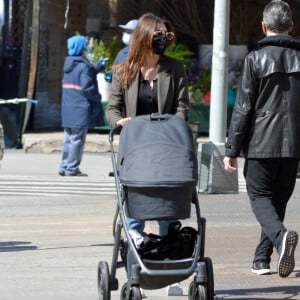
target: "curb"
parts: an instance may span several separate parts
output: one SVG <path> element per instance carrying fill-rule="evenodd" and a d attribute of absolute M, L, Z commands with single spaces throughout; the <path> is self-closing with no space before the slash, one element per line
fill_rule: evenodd
<path fill-rule="evenodd" d="M 53 132 L 51 133 L 43 133 L 23 134 L 22 138 L 23 148 L 24 152 L 33 153 L 50 153 L 61 152 L 63 137 L 63 132 Z M 100 134 L 88 133 L 87 136 L 85 145 L 84 152 L 99 153 L 103 153 L 110 152 L 110 146 L 107 134 Z M 118 151 L 118 141 L 119 137 L 116 135 L 114 143 L 115 151 Z"/>

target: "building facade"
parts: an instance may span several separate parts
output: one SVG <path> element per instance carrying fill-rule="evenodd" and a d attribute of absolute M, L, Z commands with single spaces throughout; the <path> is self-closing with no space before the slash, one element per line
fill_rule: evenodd
<path fill-rule="evenodd" d="M 151 1 L 145 0 L 89 0 L 85 1 L 79 0 L 0 0 L 3 4 L 1 17 L 0 62 L 1 81 L 0 86 L 0 98 L 26 97 L 40 100 L 37 105 L 21 105 L 17 108 L 8 108 L 14 111 L 17 135 L 24 130 L 39 130 L 58 129 L 61 125 L 60 113 L 62 68 L 66 52 L 66 39 L 77 32 L 86 35 L 92 35 L 98 37 L 107 43 L 114 36 L 122 37 L 117 25 L 126 23 L 130 19 L 137 18 L 142 14 L 150 11 L 167 17 L 175 27 L 179 41 L 184 43 L 197 52 L 200 44 L 211 44 L 213 32 L 213 18 L 214 0 L 155 0 Z M 263 7 L 270 1 L 264 0 L 231 0 L 230 17 L 230 44 L 245 45 L 251 48 L 254 42 L 262 36 L 260 26 Z M 299 1 L 292 0 L 288 1 L 295 12 L 296 27 L 293 35 L 300 35 L 299 24 L 296 23 L 300 13 L 300 6 Z"/>

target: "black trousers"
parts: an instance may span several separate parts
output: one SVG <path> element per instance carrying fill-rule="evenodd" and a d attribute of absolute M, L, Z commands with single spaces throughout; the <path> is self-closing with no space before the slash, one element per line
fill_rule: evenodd
<path fill-rule="evenodd" d="M 279 252 L 283 236 L 287 229 L 285 227 L 283 223 L 285 215 L 287 204 L 294 190 L 298 165 L 298 159 L 292 158 L 269 158 L 265 159 L 246 159 L 244 169 L 244 174 L 247 188 L 247 192 L 250 199 L 252 209 L 255 216 L 262 227 L 260 240 L 255 252 L 253 262 L 257 262 L 261 261 L 270 262 L 274 246 Z"/>

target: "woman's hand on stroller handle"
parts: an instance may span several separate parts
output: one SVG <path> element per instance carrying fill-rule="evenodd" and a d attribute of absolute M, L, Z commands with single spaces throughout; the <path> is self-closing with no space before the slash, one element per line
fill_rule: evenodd
<path fill-rule="evenodd" d="M 117 123 L 117 125 L 121 125 L 123 128 L 132 118 L 131 117 L 128 117 L 120 119 Z"/>

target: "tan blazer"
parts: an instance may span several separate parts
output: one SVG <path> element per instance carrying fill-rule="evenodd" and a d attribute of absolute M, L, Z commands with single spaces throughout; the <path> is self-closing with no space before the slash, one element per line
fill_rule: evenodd
<path fill-rule="evenodd" d="M 181 61 L 173 58 L 165 57 L 159 61 L 157 86 L 158 94 L 158 112 L 162 114 L 175 114 L 184 119 L 187 119 L 187 115 L 189 107 L 188 83 L 184 66 Z M 132 117 L 136 116 L 138 92 L 139 79 L 137 78 L 134 80 L 128 90 L 122 90 L 119 79 L 114 73 L 113 75 L 110 97 L 106 109 L 106 117 L 110 126 L 115 126 L 117 121 L 123 118 L 122 113 L 125 105 L 126 117 Z"/>

